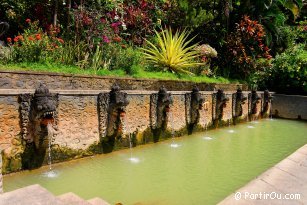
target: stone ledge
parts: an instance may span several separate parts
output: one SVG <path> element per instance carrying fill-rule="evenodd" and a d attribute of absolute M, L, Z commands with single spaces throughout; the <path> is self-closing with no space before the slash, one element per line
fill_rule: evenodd
<path fill-rule="evenodd" d="M 103 76 L 81 75 L 63 74 L 59 73 L 37 72 L 15 71 L 0 71 L 0 88 L 7 89 L 33 89 L 41 82 L 47 85 L 51 89 L 59 89 L 64 90 L 68 89 L 97 90 L 101 90 L 110 89 L 111 86 L 116 83 L 121 86 L 125 90 L 158 90 L 163 84 L 169 90 L 175 90 L 179 91 L 186 90 L 192 90 L 193 86 L 197 85 L 201 90 L 212 91 L 216 89 L 232 90 L 236 90 L 237 86 L 242 87 L 242 90 L 247 90 L 248 86 L 245 84 L 236 83 L 232 84 L 218 83 L 199 83 L 183 80 L 172 80 L 150 79 L 137 78 L 121 77 Z"/>
<path fill-rule="evenodd" d="M 52 93 L 57 93 L 60 95 L 69 95 L 74 96 L 83 95 L 88 96 L 97 95 L 102 92 L 110 92 L 110 90 L 54 90 L 50 89 L 51 94 Z M 33 94 L 35 91 L 35 89 L 0 89 L 0 96 L 15 96 L 20 94 L 29 93 Z M 123 92 L 125 92 L 130 95 L 148 95 L 159 92 L 157 91 L 159 90 L 153 91 L 155 90 L 123 90 Z M 171 90 L 167 92 L 169 92 L 173 95 L 180 95 L 188 93 L 192 92 L 190 91 L 171 91 Z M 199 92 L 205 95 L 216 93 L 215 92 L 217 91 L 201 91 Z M 234 91 L 225 91 L 225 94 L 230 95 L 236 92 L 236 90 L 232 90 Z M 247 91 L 243 91 L 244 94 L 248 94 L 251 92 Z M 260 94 L 264 93 L 262 92 L 264 91 L 256 91 Z"/>

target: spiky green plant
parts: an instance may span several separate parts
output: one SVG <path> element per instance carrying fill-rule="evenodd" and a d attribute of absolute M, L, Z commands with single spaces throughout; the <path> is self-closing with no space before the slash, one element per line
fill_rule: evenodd
<path fill-rule="evenodd" d="M 157 45 L 147 40 L 148 48 L 140 48 L 144 51 L 145 58 L 148 62 L 156 66 L 169 71 L 177 73 L 184 73 L 193 74 L 188 69 L 194 66 L 203 65 L 203 63 L 196 62 L 195 59 L 200 56 L 199 51 L 193 49 L 199 44 L 194 44 L 190 45 L 191 41 L 196 37 L 194 37 L 188 40 L 190 32 L 186 30 L 181 31 L 183 32 L 176 31 L 174 35 L 173 34 L 171 28 L 170 28 L 160 32 L 155 31 L 157 41 Z"/>

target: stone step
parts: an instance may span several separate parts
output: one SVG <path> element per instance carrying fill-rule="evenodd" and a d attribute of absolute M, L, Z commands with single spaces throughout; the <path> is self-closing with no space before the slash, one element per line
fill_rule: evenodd
<path fill-rule="evenodd" d="M 83 199 L 75 194 L 71 192 L 64 194 L 56 197 L 63 202 L 64 202 L 65 205 L 90 205 L 92 204 L 87 201 Z"/>
<path fill-rule="evenodd" d="M 98 197 L 95 198 L 91 199 L 88 200 L 88 202 L 92 205 L 111 205 L 109 203 Z"/>
<path fill-rule="evenodd" d="M 44 188 L 37 184 L 33 185 L 22 188 L 9 192 L 0 195 L 0 205 L 66 205 L 66 204 L 54 196 L 54 195 Z"/>

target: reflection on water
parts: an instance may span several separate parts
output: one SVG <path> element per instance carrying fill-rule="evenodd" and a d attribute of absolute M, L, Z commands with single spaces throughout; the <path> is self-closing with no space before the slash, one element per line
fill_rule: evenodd
<path fill-rule="evenodd" d="M 94 157 L 57 164 L 53 164 L 53 170 L 58 173 L 57 177 L 51 178 L 41 176 L 50 170 L 47 166 L 40 169 L 4 176 L 4 187 L 6 191 L 37 183 L 41 185 L 57 195 L 69 192 L 73 192 L 86 199 L 97 197 L 103 198 L 111 204 L 120 202 L 126 205 L 137 204 L 174 205 L 207 204 L 205 205 L 215 204 L 293 152 L 300 147 L 307 143 L 307 129 L 306 122 L 291 121 L 275 119 L 274 122 L 267 120 L 261 120 L 254 129 L 249 129 L 245 123 L 230 127 L 234 133 L 228 133 L 229 127 L 209 131 L 174 139 L 175 144 L 182 145 L 177 149 L 170 148 L 171 140 L 133 148 L 133 157 L 129 149 L 104 155 L 98 155 Z M 210 135 L 210 144 L 208 140 Z"/>

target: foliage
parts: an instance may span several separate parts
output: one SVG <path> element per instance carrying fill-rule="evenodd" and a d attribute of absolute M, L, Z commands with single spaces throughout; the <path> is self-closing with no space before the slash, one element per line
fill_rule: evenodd
<path fill-rule="evenodd" d="M 307 20 L 303 20 L 305 21 L 300 21 L 297 27 L 297 33 L 296 31 L 297 37 L 297 42 L 302 43 L 303 43 L 307 44 Z"/>
<path fill-rule="evenodd" d="M 177 31 L 173 36 L 171 28 L 169 28 L 159 33 L 155 31 L 158 42 L 157 46 L 150 42 L 146 41 L 148 44 L 148 48 L 141 48 L 144 52 L 145 57 L 148 62 L 156 66 L 172 72 L 179 73 L 184 73 L 193 74 L 186 69 L 203 64 L 196 62 L 191 62 L 201 55 L 200 54 L 199 51 L 193 49 L 197 46 L 197 44 L 189 45 L 193 39 L 187 40 L 189 36 L 190 32 L 185 30 L 181 32 Z"/>
<path fill-rule="evenodd" d="M 295 20 L 299 15 L 300 9 L 303 7 L 302 0 L 256 0 L 252 1 L 248 0 L 236 0 L 234 5 L 237 5 L 235 10 L 243 14 L 247 14 L 253 18 L 258 20 L 264 27 L 266 34 L 266 43 L 272 47 L 270 48 L 274 48 L 280 45 L 283 40 L 280 35 L 280 29 L 284 26 L 287 19 Z"/>
<path fill-rule="evenodd" d="M 165 11 L 167 14 L 167 18 L 165 19 L 169 25 L 171 25 L 174 27 L 188 27 L 191 29 L 196 29 L 213 20 L 214 19 L 213 2 L 208 0 L 201 1 L 195 0 L 174 0 L 172 1 L 168 1 L 168 5 L 167 3 L 165 7 L 166 7 Z"/>
<path fill-rule="evenodd" d="M 268 80 L 267 84 L 271 87 L 278 92 L 286 93 L 307 94 L 307 53 L 306 44 L 298 44 L 293 47 L 289 48 L 283 53 L 277 55 L 273 62 L 273 66 L 270 79 Z"/>
<path fill-rule="evenodd" d="M 12 40 L 12 38 L 6 38 L 9 44 L 12 49 L 12 60 L 17 62 L 21 62 L 25 61 L 32 62 L 44 61 L 49 60 L 48 58 L 52 58 L 56 55 L 58 50 L 64 42 L 61 38 L 56 38 L 57 32 L 53 32 L 49 35 L 42 30 L 42 29 L 38 27 L 38 21 L 33 22 L 32 23 L 30 19 L 26 19 L 27 23 L 29 24 L 29 28 L 24 31 L 24 33 L 17 36 Z"/>
<path fill-rule="evenodd" d="M 167 72 L 154 72 L 143 70 L 140 67 L 136 69 L 134 73 L 128 76 L 124 71 L 120 69 L 112 70 L 108 70 L 102 69 L 98 71 L 94 71 L 93 69 L 80 69 L 76 66 L 66 65 L 55 63 L 48 62 L 36 63 L 22 62 L 24 63 L 10 63 L 4 65 L 0 63 L 0 70 L 31 71 L 52 72 L 61 73 L 80 74 L 104 76 L 125 77 L 129 76 L 135 78 L 157 79 L 166 80 L 179 80 L 196 82 L 213 83 L 229 83 L 231 82 L 238 83 L 238 81 L 231 81 L 222 77 L 218 78 L 210 78 L 206 76 L 192 76 L 183 74 L 179 76 L 173 73 Z"/>
<path fill-rule="evenodd" d="M 248 16 L 244 16 L 241 21 L 237 24 L 235 32 L 231 33 L 227 39 L 227 46 L 229 54 L 228 55 L 228 63 L 232 65 L 232 75 L 239 75 L 245 79 L 251 74 L 258 70 L 256 63 L 257 59 L 264 58 L 269 59 L 273 58 L 269 53 L 270 49 L 266 46 L 264 42 L 265 32 L 263 26 L 256 21 L 251 20 Z"/>
<path fill-rule="evenodd" d="M 202 65 L 197 66 L 193 68 L 192 67 L 193 73 L 194 73 L 198 75 L 205 75 L 209 76 L 213 75 L 213 74 L 210 68 L 211 64 L 211 59 L 216 58 L 217 56 L 217 51 L 209 45 L 207 44 L 203 44 L 194 48 L 194 50 L 198 51 L 200 54 L 200 55 L 197 60 L 197 61 L 202 63 Z"/>

